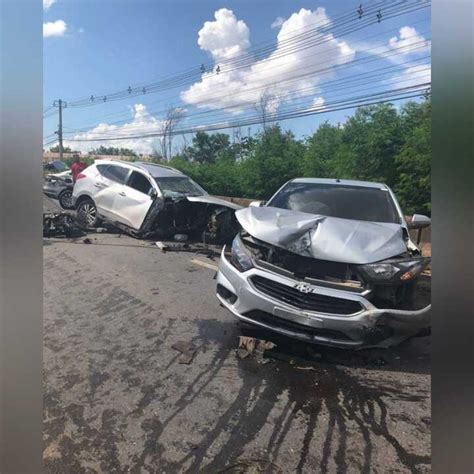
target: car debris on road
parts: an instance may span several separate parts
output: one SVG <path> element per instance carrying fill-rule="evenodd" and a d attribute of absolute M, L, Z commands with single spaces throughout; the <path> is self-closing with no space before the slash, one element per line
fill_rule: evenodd
<path fill-rule="evenodd" d="M 410 238 L 409 229 L 424 228 L 431 222 L 428 217 L 415 215 L 408 226 L 393 192 L 386 185 L 359 181 L 302 178 L 289 181 L 263 206 L 259 203 L 235 212 L 242 229 L 235 238 L 231 247 L 225 246 L 221 255 L 217 280 L 217 296 L 220 302 L 242 322 L 305 341 L 346 348 L 387 347 L 426 330 L 430 325 L 429 285 L 423 272 L 430 262 Z"/>
<path fill-rule="evenodd" d="M 72 215 L 66 212 L 58 211 L 48 211 L 43 213 L 43 237 L 50 237 L 62 235 L 69 238 L 74 236 L 81 232 L 76 225 L 74 218 Z"/>
<path fill-rule="evenodd" d="M 197 351 L 196 346 L 192 342 L 184 341 L 179 341 L 171 345 L 172 349 L 176 350 L 181 353 L 181 355 L 178 360 L 179 363 L 188 365 L 192 362 Z"/>
<path fill-rule="evenodd" d="M 243 359 L 253 354 L 259 362 L 264 363 L 265 352 L 271 350 L 276 347 L 276 344 L 272 342 L 254 338 L 255 337 L 239 336 L 239 345 L 236 351 L 237 356 L 241 359 Z"/>

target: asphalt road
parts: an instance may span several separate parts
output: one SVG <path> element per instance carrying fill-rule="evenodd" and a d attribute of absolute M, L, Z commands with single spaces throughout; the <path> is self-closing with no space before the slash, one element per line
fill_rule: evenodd
<path fill-rule="evenodd" d="M 46 472 L 66 473 L 121 472 L 151 473 L 204 472 L 265 472 L 430 472 L 430 338 L 415 338 L 394 349 L 351 352 L 318 347 L 311 351 L 297 343 L 269 338 L 278 344 L 275 357 L 263 365 L 251 356 L 241 360 L 235 355 L 240 330 L 228 312 L 219 306 L 214 294 L 216 261 L 191 253 L 163 253 L 150 243 L 112 234 L 90 234 L 91 244 L 84 244 L 82 239 L 44 239 L 44 455 Z M 180 354 L 170 346 L 179 341 L 191 341 L 199 348 L 190 366 L 178 363 Z"/>

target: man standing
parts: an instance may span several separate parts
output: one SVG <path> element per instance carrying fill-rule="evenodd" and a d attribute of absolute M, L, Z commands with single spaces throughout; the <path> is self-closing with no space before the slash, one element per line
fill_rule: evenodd
<path fill-rule="evenodd" d="M 70 167 L 73 181 L 75 183 L 77 179 L 77 177 L 87 166 L 86 164 L 80 161 L 80 157 L 78 154 L 74 154 L 73 157 L 73 162 Z"/>

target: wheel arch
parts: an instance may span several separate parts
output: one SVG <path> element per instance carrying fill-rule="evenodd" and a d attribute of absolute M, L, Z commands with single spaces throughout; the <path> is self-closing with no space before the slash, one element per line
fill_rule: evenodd
<path fill-rule="evenodd" d="M 79 205 L 80 204 L 85 201 L 90 201 L 94 203 L 94 205 L 96 205 L 92 197 L 86 194 L 81 194 L 83 195 L 78 196 L 75 201 L 75 204 L 76 210 Z"/>

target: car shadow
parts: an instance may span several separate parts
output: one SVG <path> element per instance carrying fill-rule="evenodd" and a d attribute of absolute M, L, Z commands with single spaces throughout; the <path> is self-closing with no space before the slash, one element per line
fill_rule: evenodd
<path fill-rule="evenodd" d="M 270 425 L 272 430 L 265 451 L 266 462 L 270 462 L 268 469 L 259 472 L 279 472 L 275 466 L 295 424 L 302 426 L 300 446 L 294 446 L 299 458 L 293 472 L 328 472 L 330 462 L 336 462 L 338 472 L 345 472 L 355 462 L 349 445 L 356 425 L 356 436 L 362 436 L 361 457 L 358 461 L 360 472 L 372 472 L 374 453 L 374 437 L 383 438 L 396 452 L 400 465 L 411 471 L 430 463 L 430 456 L 415 453 L 403 445 L 389 430 L 391 415 L 386 401 L 421 402 L 429 399 L 429 387 L 420 389 L 390 377 L 377 377 L 372 380 L 358 370 L 407 372 L 423 374 L 429 373 L 428 337 L 419 344 L 408 341 L 393 349 L 351 351 L 304 344 L 259 331 L 240 330 L 235 323 L 215 320 L 197 321 L 201 341 L 213 340 L 219 347 L 212 362 L 204 373 L 198 374 L 187 387 L 187 393 L 194 394 L 176 408 L 190 410 L 196 394 L 205 392 L 221 370 L 225 370 L 225 360 L 232 356 L 238 345 L 238 336 L 243 335 L 264 338 L 278 344 L 268 357 L 271 362 L 262 364 L 256 357 L 250 356 L 238 361 L 238 374 L 241 380 L 240 387 L 213 426 L 204 435 L 198 446 L 178 462 L 166 466 L 175 472 L 244 472 L 230 467 L 248 456 L 248 446 L 254 440 L 263 439 L 262 434 Z M 321 452 L 314 452 L 312 444 L 322 423 L 327 426 Z M 430 420 L 421 420 L 409 420 L 424 435 L 429 432 Z M 226 432 L 226 441 L 216 444 L 216 440 L 221 438 Z M 274 409 L 279 404 L 277 419 Z M 282 399 L 286 403 L 281 410 Z"/>

